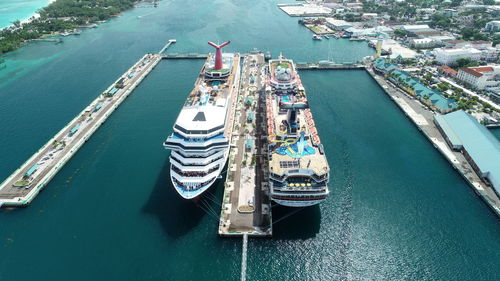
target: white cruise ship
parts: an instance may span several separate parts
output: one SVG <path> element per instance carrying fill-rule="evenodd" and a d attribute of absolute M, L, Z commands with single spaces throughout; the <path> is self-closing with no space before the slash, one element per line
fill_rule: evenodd
<path fill-rule="evenodd" d="M 325 200 L 329 194 L 328 186 L 330 169 L 325 154 L 323 146 L 320 140 L 308 102 L 305 90 L 292 60 L 280 56 L 279 60 L 269 60 L 269 71 L 266 89 L 266 109 L 268 137 L 269 181 L 271 199 L 281 205 L 292 207 L 303 207 L 315 205 Z"/>
<path fill-rule="evenodd" d="M 172 183 L 179 194 L 186 199 L 192 199 L 198 197 L 214 183 L 221 173 L 227 161 L 231 139 L 232 128 L 240 77 L 240 55 L 231 53 L 222 54 L 222 48 L 231 42 L 227 42 L 220 45 L 209 42 L 216 50 L 215 54 L 210 54 L 203 66 L 194 88 L 189 95 L 173 127 L 173 132 L 164 143 L 164 147 L 171 150 L 170 161 L 171 166 L 170 173 Z"/>

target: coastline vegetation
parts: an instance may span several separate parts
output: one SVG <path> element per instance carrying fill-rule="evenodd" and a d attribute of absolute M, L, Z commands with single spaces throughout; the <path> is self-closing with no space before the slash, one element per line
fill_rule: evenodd
<path fill-rule="evenodd" d="M 103 21 L 115 16 L 121 12 L 132 7 L 138 0 L 101 0 L 97 1 L 91 0 L 58 0 L 43 8 L 38 11 L 40 17 L 23 24 L 18 20 L 13 22 L 13 26 L 0 30 L 0 55 L 13 51 L 20 47 L 24 42 L 73 29 L 77 27 L 90 24 L 99 21 Z"/>

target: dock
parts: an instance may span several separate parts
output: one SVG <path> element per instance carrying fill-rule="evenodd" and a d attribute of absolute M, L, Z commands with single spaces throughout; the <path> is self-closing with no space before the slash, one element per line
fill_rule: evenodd
<path fill-rule="evenodd" d="M 296 68 L 299 70 L 362 70 L 366 69 L 364 64 L 352 63 L 346 63 L 324 62 L 298 62 L 300 63 L 296 63 Z"/>
<path fill-rule="evenodd" d="M 233 136 L 231 140 L 227 174 L 224 189 L 218 232 L 220 236 L 264 237 L 272 235 L 272 226 L 271 205 L 268 187 L 268 172 L 266 150 L 265 122 L 264 97 L 265 73 L 266 65 L 263 53 L 256 54 L 245 54 L 243 64 L 237 106 L 234 117 Z"/>
<path fill-rule="evenodd" d="M 163 59 L 161 54 L 146 54 L 94 100 L 72 120 L 6 179 L 0 185 L 0 207 L 24 207 L 28 205 L 94 133 L 155 67 Z M 161 49 L 162 53 L 176 40 L 172 39 Z"/>
<path fill-rule="evenodd" d="M 177 54 L 173 53 L 171 54 L 162 54 L 162 59 L 206 59 L 208 56 L 208 54 L 191 53 L 187 54 Z"/>
<path fill-rule="evenodd" d="M 407 117 L 417 128 L 431 143 L 463 178 L 476 193 L 496 215 L 500 217 L 500 199 L 491 186 L 485 183 L 476 173 L 471 165 L 462 153 L 451 150 L 443 136 L 433 121 L 434 117 L 434 113 L 394 85 L 385 80 L 383 76 L 379 76 L 367 65 L 366 70 L 389 97 L 402 111 Z"/>

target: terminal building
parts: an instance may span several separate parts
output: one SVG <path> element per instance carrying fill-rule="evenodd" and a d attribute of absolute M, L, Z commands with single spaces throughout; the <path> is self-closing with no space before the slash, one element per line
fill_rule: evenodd
<path fill-rule="evenodd" d="M 500 141 L 473 117 L 469 114 L 461 110 L 444 115 L 436 115 L 433 120 L 450 147 L 454 150 L 461 151 L 464 156 L 476 172 L 483 180 L 491 185 L 498 196 L 500 196 Z"/>

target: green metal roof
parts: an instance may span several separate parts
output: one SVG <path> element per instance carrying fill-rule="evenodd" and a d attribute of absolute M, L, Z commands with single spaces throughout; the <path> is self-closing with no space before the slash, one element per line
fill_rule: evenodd
<path fill-rule="evenodd" d="M 459 138 L 467 152 L 472 158 L 481 171 L 489 180 L 498 194 L 500 194 L 500 141 L 485 127 L 478 122 L 475 118 L 463 111 L 459 110 L 442 116 L 443 118 L 454 133 Z"/>
<path fill-rule="evenodd" d="M 418 78 L 412 76 L 408 73 L 404 71 L 396 70 L 392 70 L 391 73 L 394 73 L 396 76 L 395 80 L 397 81 L 400 77 L 407 86 L 412 88 L 419 97 L 419 98 L 423 98 L 424 96 L 428 96 L 431 103 L 435 106 L 439 108 L 446 109 L 453 109 L 458 107 L 454 99 L 448 99 L 444 97 L 440 91 L 430 89 L 420 82 Z"/>
<path fill-rule="evenodd" d="M 455 132 L 445 119 L 443 115 L 435 115 L 435 117 L 434 117 L 436 121 L 447 136 L 448 140 L 452 143 L 453 146 L 463 146 L 462 142 Z"/>
<path fill-rule="evenodd" d="M 380 70 L 388 71 L 399 68 L 398 67 L 398 65 L 390 62 L 388 59 L 384 58 L 377 58 L 379 59 L 375 60 L 375 67 Z"/>

